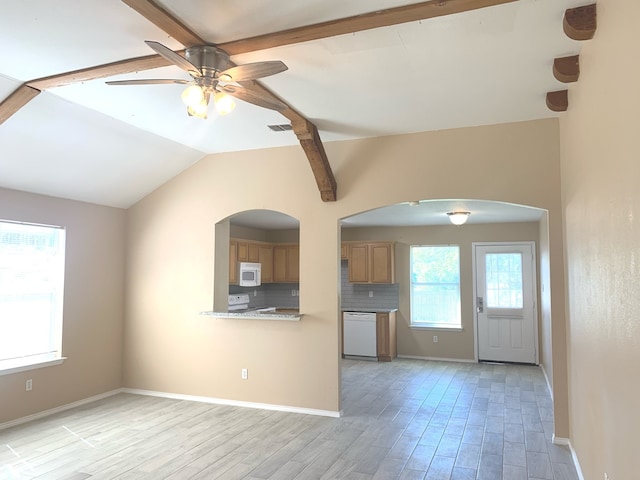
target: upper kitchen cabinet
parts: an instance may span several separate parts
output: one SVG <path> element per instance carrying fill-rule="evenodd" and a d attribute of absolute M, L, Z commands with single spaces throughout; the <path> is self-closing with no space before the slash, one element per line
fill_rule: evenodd
<path fill-rule="evenodd" d="M 238 262 L 249 262 L 261 264 L 261 283 L 269 283 L 273 282 L 273 246 L 268 243 L 249 241 L 241 239 L 235 239 L 231 238 L 229 246 L 229 284 L 234 285 L 238 283 Z"/>
<path fill-rule="evenodd" d="M 261 267 L 261 283 L 265 284 L 279 282 L 298 282 L 299 276 L 299 220 L 282 213 L 268 210 L 249 210 L 234 215 L 226 220 L 229 225 L 229 285 L 238 285 L 238 262 L 260 263 Z M 277 246 L 289 247 L 285 253 L 284 266 L 280 264 L 282 255 L 280 251 L 276 251 L 278 258 L 274 258 L 274 249 Z M 279 275 L 274 275 L 277 268 Z"/>
<path fill-rule="evenodd" d="M 244 262 L 259 262 L 259 245 L 256 243 L 251 243 L 247 241 L 239 240 L 237 242 L 237 261 Z"/>
<path fill-rule="evenodd" d="M 229 284 L 238 284 L 238 273 L 237 264 L 238 260 L 237 249 L 238 245 L 237 241 L 231 240 L 229 247 Z"/>
<path fill-rule="evenodd" d="M 299 244 L 288 244 L 286 245 L 273 245 L 273 281 L 276 283 L 295 283 L 299 282 Z"/>
<path fill-rule="evenodd" d="M 261 265 L 261 279 L 262 283 L 273 283 L 273 245 L 261 244 L 258 247 L 258 261 Z"/>
<path fill-rule="evenodd" d="M 394 283 L 394 244 L 391 242 L 368 242 L 366 243 L 353 243 L 349 244 L 348 262 L 348 274 L 350 283 L 367 283 L 387 284 Z"/>

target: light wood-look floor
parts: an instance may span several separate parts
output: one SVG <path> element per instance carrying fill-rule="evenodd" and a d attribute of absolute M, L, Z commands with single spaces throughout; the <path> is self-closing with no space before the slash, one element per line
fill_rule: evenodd
<path fill-rule="evenodd" d="M 345 359 L 343 363 L 343 417 L 338 419 L 300 414 L 215 405 L 126 394 L 122 394 L 0 432 L 0 478 L 5 479 L 254 479 L 393 479 L 578 480 L 568 450 L 550 443 L 553 422 L 551 402 L 542 373 L 538 367 L 465 364 L 399 359 L 387 364 Z"/>

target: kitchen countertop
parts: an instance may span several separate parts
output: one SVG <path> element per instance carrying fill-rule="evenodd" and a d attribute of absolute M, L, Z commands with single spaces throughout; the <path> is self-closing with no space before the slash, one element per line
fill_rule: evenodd
<path fill-rule="evenodd" d="M 367 308 L 359 307 L 353 308 L 347 307 L 343 307 L 340 309 L 344 312 L 362 312 L 383 313 L 387 313 L 394 312 L 398 310 L 397 308 L 389 309 L 391 308 Z"/>
<path fill-rule="evenodd" d="M 298 312 L 296 314 L 294 309 L 281 308 L 281 311 L 271 312 L 248 311 L 244 312 L 224 312 L 206 311 L 200 312 L 200 315 L 204 315 L 219 318 L 239 319 L 258 320 L 277 321 L 275 320 L 286 321 L 300 321 L 303 315 Z"/>

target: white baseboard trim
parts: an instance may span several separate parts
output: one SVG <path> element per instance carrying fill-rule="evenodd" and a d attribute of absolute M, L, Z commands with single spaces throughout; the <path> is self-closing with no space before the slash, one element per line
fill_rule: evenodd
<path fill-rule="evenodd" d="M 455 358 L 437 357 L 418 356 L 408 355 L 399 355 L 396 357 L 400 358 L 411 359 L 431 361 L 454 362 L 463 363 L 477 363 L 477 361 L 472 359 L 459 359 Z"/>
<path fill-rule="evenodd" d="M 552 386 L 547 375 L 546 369 L 545 368 L 543 364 L 539 364 L 540 367 L 544 376 L 548 389 L 552 402 L 554 399 Z"/>
<path fill-rule="evenodd" d="M 559 437 L 554 434 L 552 434 L 552 443 L 558 445 L 565 446 L 569 446 L 570 442 L 568 438 L 560 437 Z"/>
<path fill-rule="evenodd" d="M 128 388 L 124 388 L 120 391 L 126 393 L 189 401 L 223 405 L 287 412 L 339 418 L 343 412 L 339 411 L 331 411 L 287 406 L 271 404 L 266 404 L 214 398 L 210 397 L 197 396 L 162 392 Z"/>
<path fill-rule="evenodd" d="M 581 468 L 577 455 L 577 454 L 572 445 L 570 439 L 561 437 L 557 437 L 554 433 L 552 436 L 552 443 L 559 445 L 566 446 L 569 448 L 572 458 L 574 466 L 576 470 L 577 474 L 579 480 L 585 480 Z"/>
<path fill-rule="evenodd" d="M 122 389 L 117 389 L 76 401 L 71 403 L 49 409 L 33 414 L 6 422 L 0 424 L 0 431 L 9 428 L 59 413 L 73 408 L 97 401 L 117 394 L 122 392 Z"/>

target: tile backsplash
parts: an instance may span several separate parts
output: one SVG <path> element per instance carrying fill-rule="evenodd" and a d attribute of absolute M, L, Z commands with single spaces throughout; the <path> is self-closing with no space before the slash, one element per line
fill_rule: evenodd
<path fill-rule="evenodd" d="M 250 301 L 249 308 L 273 307 L 271 306 L 290 308 L 299 308 L 299 296 L 292 296 L 292 290 L 299 292 L 299 284 L 293 283 L 281 283 L 279 284 L 263 284 L 258 287 L 242 287 L 234 285 L 229 285 L 229 294 L 249 294 Z"/>
<path fill-rule="evenodd" d="M 348 265 L 346 261 L 341 261 L 341 296 L 342 302 L 341 309 L 346 310 L 353 308 L 390 309 L 397 309 L 399 302 L 398 296 L 399 290 L 398 284 L 353 284 L 348 282 Z M 255 287 L 241 287 L 234 285 L 229 285 L 229 294 L 249 294 L 250 301 L 249 308 L 276 307 L 299 308 L 299 296 L 292 296 L 292 290 L 299 292 L 299 284 L 291 283 L 271 283 Z M 368 296 L 370 292 L 374 293 L 372 297 Z"/>
<path fill-rule="evenodd" d="M 341 298 L 342 302 L 341 309 L 346 310 L 353 308 L 389 309 L 397 309 L 399 304 L 399 288 L 398 284 L 354 284 L 348 282 L 348 264 L 346 260 L 341 261 Z M 373 297 L 369 297 L 369 292 L 373 293 Z"/>

